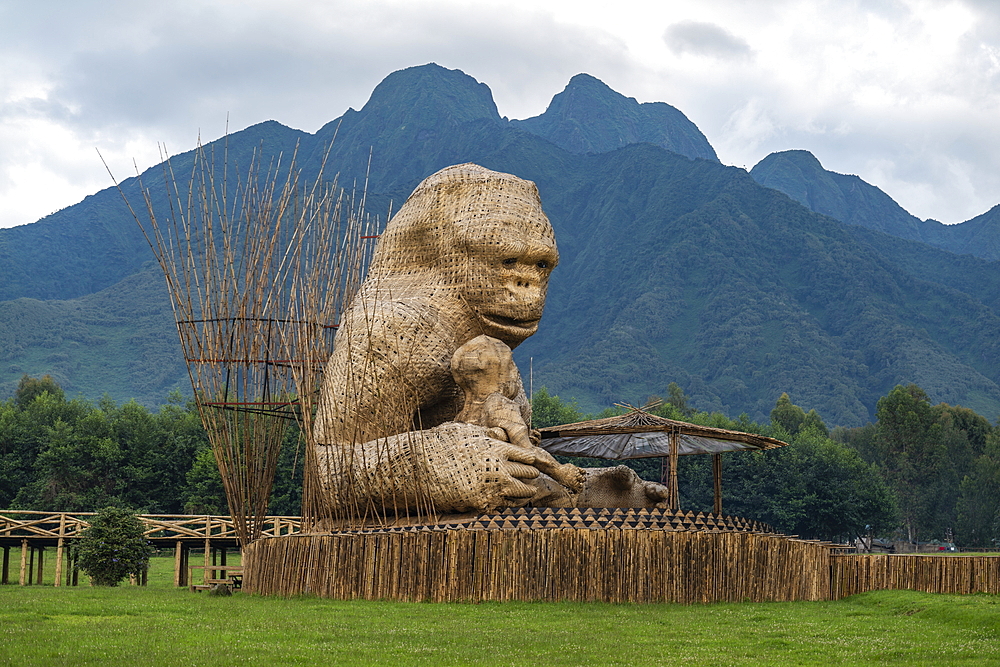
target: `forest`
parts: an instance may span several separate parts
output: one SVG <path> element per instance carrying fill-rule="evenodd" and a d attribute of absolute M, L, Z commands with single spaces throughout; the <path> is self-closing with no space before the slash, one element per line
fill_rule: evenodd
<path fill-rule="evenodd" d="M 698 411 L 676 383 L 669 383 L 665 397 L 650 396 L 648 410 L 666 418 L 775 437 L 791 444 L 778 450 L 726 454 L 723 467 L 724 512 L 767 522 L 782 532 L 805 537 L 843 541 L 866 536 L 921 541 L 953 542 L 963 547 L 1000 547 L 1000 428 L 968 408 L 932 403 L 918 385 L 898 386 L 878 401 L 876 422 L 861 427 L 828 429 L 819 413 L 795 405 L 787 394 L 779 396 L 766 424 L 751 421 L 745 413 L 733 419 L 718 412 Z M 0 509 L 59 511 L 92 511 L 111 504 L 144 513 L 179 514 L 228 514 L 218 469 L 194 404 L 174 391 L 155 412 L 133 401 L 119 404 L 106 396 L 95 404 L 82 398 L 68 399 L 59 384 L 49 376 L 34 378 L 24 375 L 12 397 L 0 404 Z M 299 515 L 301 499 L 303 444 L 295 423 L 290 420 L 268 512 L 279 515 Z M 679 463 L 681 508 L 704 511 L 712 509 L 711 458 L 706 456 L 686 456 Z M 533 426 L 538 428 L 612 414 L 616 407 L 597 415 L 583 414 L 574 401 L 565 401 L 541 388 L 533 395 Z M 657 458 L 625 462 L 647 480 L 660 480 L 662 461 Z M 594 459 L 568 459 L 582 466 L 604 466 L 613 463 Z"/>

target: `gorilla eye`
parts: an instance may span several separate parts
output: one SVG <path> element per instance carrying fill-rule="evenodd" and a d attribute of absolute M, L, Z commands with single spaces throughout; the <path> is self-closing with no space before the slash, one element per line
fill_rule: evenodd
<path fill-rule="evenodd" d="M 502 261 L 502 264 L 506 266 L 510 266 L 514 265 L 517 261 L 517 259 L 515 258 L 507 258 Z"/>
<path fill-rule="evenodd" d="M 549 263 L 547 261 L 543 260 L 538 262 L 536 266 L 541 269 L 545 269 L 549 267 Z"/>

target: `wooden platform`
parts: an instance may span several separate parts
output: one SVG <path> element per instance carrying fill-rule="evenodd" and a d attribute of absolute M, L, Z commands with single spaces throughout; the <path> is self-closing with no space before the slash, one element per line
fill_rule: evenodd
<path fill-rule="evenodd" d="M 42 584 L 47 549 L 55 547 L 55 585 L 76 585 L 78 581 L 73 544 L 89 525 L 89 519 L 94 513 L 47 512 L 20 510 L 0 510 L 0 546 L 2 562 L 0 566 L 0 584 L 11 583 L 11 549 L 21 547 L 18 581 L 21 585 Z M 175 586 L 189 586 L 189 557 L 192 549 L 203 549 L 205 566 L 226 565 L 226 553 L 239 547 L 232 518 L 228 516 L 196 515 L 138 515 L 139 520 L 144 524 L 144 536 L 156 547 L 173 549 L 175 557 Z M 262 528 L 264 535 L 276 536 L 297 533 L 301 527 L 301 517 L 271 516 L 265 518 Z"/>

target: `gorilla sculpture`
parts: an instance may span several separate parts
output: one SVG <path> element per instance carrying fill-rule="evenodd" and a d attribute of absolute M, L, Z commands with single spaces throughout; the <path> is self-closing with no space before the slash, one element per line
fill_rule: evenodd
<path fill-rule="evenodd" d="M 439 512 L 484 511 L 506 506 L 652 506 L 666 498 L 666 487 L 642 481 L 625 467 L 586 471 L 560 463 L 538 446 L 537 434 L 529 431 L 531 409 L 510 351 L 536 331 L 542 314 L 549 277 L 559 260 L 553 230 L 542 209 L 535 184 L 470 163 L 443 169 L 424 180 L 389 223 L 378 243 L 367 278 L 341 321 L 330 360 L 326 366 L 313 432 L 321 487 L 335 511 L 346 511 L 346 506 L 383 508 L 400 514 L 429 505 Z"/>

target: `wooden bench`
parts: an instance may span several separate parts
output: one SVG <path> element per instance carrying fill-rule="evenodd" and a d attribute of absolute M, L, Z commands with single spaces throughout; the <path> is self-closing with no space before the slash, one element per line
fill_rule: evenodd
<path fill-rule="evenodd" d="M 192 591 L 209 590 L 212 586 L 221 584 L 229 586 L 234 589 L 238 589 L 242 588 L 243 566 L 237 566 L 213 565 L 208 566 L 200 565 L 193 565 L 189 567 L 189 589 Z M 194 584 L 194 571 L 199 569 L 206 570 L 214 573 L 223 572 L 223 578 L 211 578 L 206 575 L 203 579 L 204 584 Z"/>

